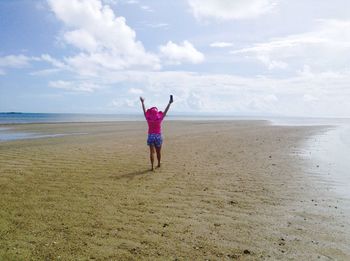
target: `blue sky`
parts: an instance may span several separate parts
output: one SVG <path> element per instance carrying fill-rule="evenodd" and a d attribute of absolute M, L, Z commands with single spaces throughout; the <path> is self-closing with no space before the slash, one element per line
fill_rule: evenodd
<path fill-rule="evenodd" d="M 0 8 L 0 111 L 100 113 L 134 113 L 140 111 L 139 95 L 146 97 L 146 105 L 164 107 L 171 93 L 176 99 L 172 109 L 175 113 L 216 113 L 242 115 L 260 115 L 350 117 L 350 13 L 350 2 L 346 0 L 294 0 L 181 0 L 177 1 L 151 0 L 1 0 Z"/>

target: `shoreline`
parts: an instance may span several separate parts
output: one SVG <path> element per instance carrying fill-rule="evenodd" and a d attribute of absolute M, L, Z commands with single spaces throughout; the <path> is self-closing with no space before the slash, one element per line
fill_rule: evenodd
<path fill-rule="evenodd" d="M 89 123 L 125 122 L 143 121 L 144 119 L 143 115 L 139 113 L 131 114 L 98 114 L 76 113 L 28 113 L 8 114 L 0 113 L 0 125 L 15 124 L 27 124 L 66 123 Z M 250 115 L 242 116 L 237 115 L 207 114 L 192 115 L 180 114 L 172 114 L 167 116 L 167 121 L 237 121 L 245 120 L 250 121 L 268 121 L 276 124 L 296 126 L 303 125 L 309 125 L 313 126 L 318 125 L 331 125 L 346 122 L 350 122 L 350 118 L 331 118 L 309 117 L 281 116 L 254 116 Z"/>
<path fill-rule="evenodd" d="M 350 125 L 340 125 L 336 126 L 329 126 L 324 132 L 314 136 L 307 141 L 304 156 L 310 160 L 310 171 L 315 171 L 315 167 L 321 179 L 330 184 L 330 190 L 337 195 L 346 199 L 350 199 L 350 163 L 347 156 L 350 154 Z"/>
<path fill-rule="evenodd" d="M 146 144 L 146 122 L 128 122 L 48 125 L 44 124 L 21 126 L 20 129 L 42 130 L 46 133 L 89 131 L 87 135 L 58 137 L 53 139 L 22 140 L 0 143 L 0 185 L 3 192 L 0 202 L 0 257 L 13 259 L 48 258 L 78 259 L 85 258 L 134 260 L 139 259 L 153 260 L 172 259 L 239 259 L 248 260 L 265 259 L 269 260 L 282 259 L 325 260 L 329 257 L 344 260 L 350 257 L 350 226 L 346 212 L 347 202 L 335 196 L 317 174 L 317 168 L 311 175 L 309 167 L 310 161 L 301 154 L 307 139 L 325 131 L 324 127 L 305 127 L 273 126 L 261 121 L 185 121 L 181 122 L 167 121 L 163 125 L 165 139 L 162 168 L 154 173 L 148 171 L 148 152 Z"/>
<path fill-rule="evenodd" d="M 350 122 L 333 122 L 333 126 L 327 122 L 323 122 L 324 125 L 316 125 L 322 122 L 311 122 L 308 124 L 304 121 L 299 122 L 291 121 L 257 120 L 253 122 L 258 122 L 278 127 L 307 127 L 305 126 L 322 128 L 326 130 L 315 135 L 306 142 L 302 154 L 311 161 L 316 163 L 314 165 L 310 163 L 310 166 L 323 166 L 316 170 L 320 172 L 320 178 L 326 180 L 330 183 L 334 184 L 333 190 L 341 196 L 350 197 L 350 173 L 348 173 L 350 169 L 350 161 L 349 164 L 345 156 L 350 154 Z M 57 122 L 35 123 L 22 123 L 0 124 L 0 143 L 18 140 L 49 138 L 54 138 L 69 135 L 85 135 L 89 132 L 52 133 L 38 132 L 26 132 L 27 126 L 37 126 L 39 127 L 44 125 L 65 126 L 87 125 L 140 123 L 139 119 L 129 121 L 119 121 L 113 122 L 109 121 L 101 122 Z M 252 122 L 251 120 L 218 120 L 210 120 L 207 122 L 218 122 L 218 123 L 239 121 L 240 122 Z M 191 122 L 186 120 L 170 120 L 173 122 Z M 342 141 L 346 140 L 346 145 L 345 147 L 339 139 L 343 136 Z M 192 122 L 200 122 L 199 119 Z M 327 152 L 332 151 L 332 153 Z"/>

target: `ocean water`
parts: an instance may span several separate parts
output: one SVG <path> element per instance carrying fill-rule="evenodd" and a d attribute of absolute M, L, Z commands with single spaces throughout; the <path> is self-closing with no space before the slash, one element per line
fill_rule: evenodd
<path fill-rule="evenodd" d="M 129 121 L 142 120 L 143 114 L 137 115 L 123 115 L 101 114 L 70 114 L 48 113 L 0 113 L 0 124 L 12 124 L 35 123 L 45 123 L 80 122 L 92 122 L 125 121 Z"/>
<path fill-rule="evenodd" d="M 136 114 L 75 114 L 44 113 L 0 113 L 0 124 L 13 124 L 36 123 L 53 123 L 76 122 L 102 122 L 125 121 L 143 121 L 144 117 L 142 113 Z M 167 116 L 167 120 L 266 120 L 266 118 L 258 117 L 241 116 L 213 115 L 179 115 L 169 114 Z"/>
<path fill-rule="evenodd" d="M 47 113 L 0 113 L 0 142 L 27 139 L 48 138 L 52 138 L 67 135 L 80 135 L 79 133 L 73 134 L 61 134 L 61 133 L 46 135 L 48 134 L 25 132 L 20 132 L 13 129 L 12 124 L 20 124 L 43 123 L 67 123 L 90 122 L 107 122 L 130 121 L 144 121 L 144 117 L 142 113 L 138 114 L 118 115 L 114 114 L 69 114 Z M 167 120 L 222 120 L 243 119 L 242 117 L 212 116 L 208 116 L 170 115 L 167 116 Z"/>
<path fill-rule="evenodd" d="M 331 188 L 342 197 L 350 198 L 350 123 L 330 127 L 326 133 L 318 135 L 310 139 L 306 147 L 310 150 L 310 157 L 316 166 L 322 178 L 330 181 L 335 185 Z"/>
<path fill-rule="evenodd" d="M 70 135 L 83 135 L 88 133 L 64 133 L 50 134 L 46 134 L 31 132 L 23 132 L 15 131 L 11 128 L 0 128 L 0 142 L 10 141 L 28 139 L 50 138 L 60 137 Z"/>
<path fill-rule="evenodd" d="M 312 175 L 319 175 L 319 178 L 331 185 L 331 190 L 338 194 L 341 197 L 350 199 L 350 119 L 338 118 L 309 118 L 274 118 L 270 119 L 271 125 L 294 126 L 322 126 L 326 127 L 326 131 L 318 135 L 312 137 L 306 142 L 303 155 L 310 161 L 311 165 L 308 173 L 312 173 Z"/>
<path fill-rule="evenodd" d="M 50 134 L 50 135 L 38 133 L 22 132 L 16 131 L 10 126 L 14 124 L 49 123 L 67 123 L 90 122 L 107 122 L 130 121 L 144 121 L 144 117 L 142 113 L 138 114 L 70 114 L 48 113 L 0 113 L 0 142 L 24 139 L 46 138 L 51 137 L 51 138 L 63 136 L 68 134 Z M 166 120 L 232 120 L 252 119 L 254 118 L 226 116 L 213 116 L 199 115 L 195 116 L 187 115 L 168 115 Z"/>

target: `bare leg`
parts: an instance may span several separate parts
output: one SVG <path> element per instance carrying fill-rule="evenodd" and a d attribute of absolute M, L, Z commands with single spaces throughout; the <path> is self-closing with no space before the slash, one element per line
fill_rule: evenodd
<path fill-rule="evenodd" d="M 157 158 L 158 162 L 157 168 L 160 168 L 161 164 L 160 162 L 161 160 L 161 145 L 160 147 L 156 147 Z"/>
<path fill-rule="evenodd" d="M 152 145 L 149 146 L 150 150 L 150 154 L 151 168 L 152 172 L 154 169 L 154 159 L 155 147 Z"/>

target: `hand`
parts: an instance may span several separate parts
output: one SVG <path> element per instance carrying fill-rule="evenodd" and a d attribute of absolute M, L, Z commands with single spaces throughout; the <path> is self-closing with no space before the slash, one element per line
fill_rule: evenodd
<path fill-rule="evenodd" d="M 140 97 L 140 100 L 143 104 L 145 99 L 142 97 Z"/>

